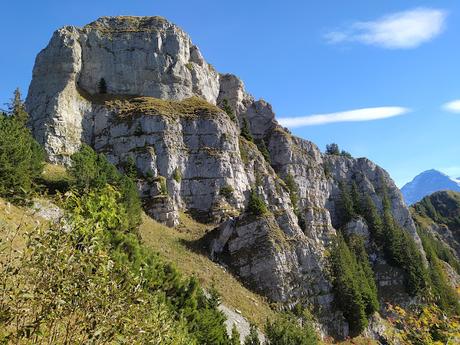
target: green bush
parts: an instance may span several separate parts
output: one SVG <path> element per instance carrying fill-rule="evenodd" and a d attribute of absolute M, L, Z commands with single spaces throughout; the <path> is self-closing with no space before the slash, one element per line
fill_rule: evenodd
<path fill-rule="evenodd" d="M 97 190 L 103 188 L 108 184 L 113 185 L 122 195 L 121 201 L 126 209 L 128 221 L 128 229 L 136 229 L 141 220 L 142 206 L 136 184 L 132 178 L 119 172 L 114 165 L 111 164 L 103 154 L 98 154 L 87 145 L 83 145 L 79 152 L 73 154 L 71 158 L 72 162 L 69 172 L 73 179 L 73 186 L 79 193 L 86 193 L 93 189 Z M 134 174 L 133 169 L 126 172 Z"/>
<path fill-rule="evenodd" d="M 56 224 L 49 228 L 37 228 L 29 234 L 26 250 L 21 251 L 21 255 L 13 260 L 2 244 L 0 251 L 3 264 L 0 269 L 0 292 L 3 297 L 0 303 L 0 342 L 20 344 L 42 343 L 83 344 L 121 343 L 130 344 L 136 343 L 163 344 L 198 344 L 188 330 L 186 323 L 176 314 L 162 288 L 151 289 L 152 283 L 144 274 L 139 274 L 144 268 L 137 269 L 132 262 L 129 266 L 115 257 L 110 239 L 123 228 L 120 219 L 123 206 L 119 202 L 120 195 L 114 188 L 107 186 L 98 192 L 92 191 L 83 197 L 71 193 L 63 203 L 69 212 L 65 229 Z M 156 277 L 157 286 L 165 280 L 160 271 L 168 272 L 157 262 L 156 274 L 149 277 Z M 133 247 L 140 244 L 133 239 Z M 146 266 L 147 270 L 154 267 Z"/>
<path fill-rule="evenodd" d="M 174 180 L 178 183 L 180 183 L 182 179 L 182 175 L 180 170 L 177 166 L 174 170 L 173 175 Z"/>
<path fill-rule="evenodd" d="M 257 195 L 257 194 L 253 189 L 250 194 L 250 196 L 248 204 L 248 211 L 253 214 L 257 216 L 263 215 L 267 213 L 268 211 L 267 205 L 265 203 L 261 197 Z"/>
<path fill-rule="evenodd" d="M 33 138 L 30 132 L 24 125 L 23 119 L 17 117 L 14 112 L 8 116 L 5 114 L 0 114 L 0 195 L 14 201 L 23 201 L 29 194 L 37 189 L 37 181 L 43 171 L 44 161 L 44 153 L 41 147 Z"/>
<path fill-rule="evenodd" d="M 232 186 L 228 185 L 224 185 L 220 190 L 220 195 L 224 196 L 227 199 L 229 199 L 233 197 L 234 190 Z"/>
<path fill-rule="evenodd" d="M 265 332 L 268 344 L 275 345 L 314 345 L 318 343 L 318 340 L 314 329 L 308 320 L 297 319 L 295 316 L 289 313 L 284 313 L 273 321 L 268 321 L 265 327 Z"/>

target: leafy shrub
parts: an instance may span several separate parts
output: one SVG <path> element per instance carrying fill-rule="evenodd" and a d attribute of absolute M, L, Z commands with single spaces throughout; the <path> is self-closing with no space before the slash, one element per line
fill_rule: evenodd
<path fill-rule="evenodd" d="M 250 196 L 248 204 L 248 211 L 253 214 L 257 216 L 263 215 L 267 213 L 268 211 L 267 205 L 265 203 L 261 197 L 257 195 L 257 194 L 253 189 L 250 194 Z"/>
<path fill-rule="evenodd" d="M 43 170 L 44 158 L 44 153 L 41 147 L 33 138 L 30 132 L 25 126 L 23 120 L 18 118 L 14 112 L 9 117 L 5 114 L 0 114 L 0 195 L 14 201 L 22 201 L 32 192 L 37 188 L 36 182 L 40 176 Z"/>
<path fill-rule="evenodd" d="M 390 320 L 397 332 L 393 331 L 394 343 L 415 344 L 443 344 L 452 345 L 458 343 L 460 318 L 458 316 L 448 317 L 437 307 L 433 305 L 421 306 L 416 306 L 407 311 L 397 306 L 389 306 L 389 310 L 393 316 Z"/>
<path fill-rule="evenodd" d="M 108 184 L 113 185 L 122 195 L 122 202 L 126 209 L 129 229 L 135 229 L 140 224 L 142 208 L 137 187 L 133 179 L 119 172 L 114 165 L 111 164 L 103 154 L 98 154 L 87 145 L 83 145 L 79 152 L 71 156 L 72 162 L 69 172 L 73 179 L 73 186 L 78 192 L 82 193 L 89 192 L 90 190 L 103 188 Z M 129 173 L 134 174 L 133 168 L 126 171 Z"/>
<path fill-rule="evenodd" d="M 69 196 L 71 205 L 75 208 L 76 214 L 71 214 L 67 226 L 71 231 L 57 224 L 49 228 L 38 228 L 29 234 L 26 248 L 19 257 L 13 259 L 2 249 L 2 261 L 0 291 L 2 298 L 0 304 L 0 341 L 6 343 L 24 344 L 37 343 L 58 343 L 81 344 L 124 343 L 179 344 L 193 344 L 184 323 L 174 316 L 161 291 L 148 290 L 148 283 L 142 275 L 134 274 L 130 267 L 112 259 L 110 246 L 106 239 L 106 226 L 111 227 L 112 231 L 119 226 L 118 215 L 120 205 L 117 201 L 118 197 L 113 188 L 107 188 L 100 195 L 92 194 L 79 201 L 76 195 Z M 104 205 L 96 206 L 102 200 Z"/>
<path fill-rule="evenodd" d="M 307 320 L 298 319 L 293 315 L 289 313 L 284 313 L 271 322 L 267 322 L 265 329 L 266 336 L 269 344 L 276 345 L 314 345 L 318 343 L 317 337 L 313 328 Z"/>

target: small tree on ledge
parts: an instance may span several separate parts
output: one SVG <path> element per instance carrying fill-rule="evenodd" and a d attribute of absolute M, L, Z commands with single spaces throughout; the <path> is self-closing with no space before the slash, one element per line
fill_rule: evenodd
<path fill-rule="evenodd" d="M 98 84 L 98 89 L 100 94 L 106 94 L 107 92 L 107 84 L 104 78 L 101 78 Z"/>

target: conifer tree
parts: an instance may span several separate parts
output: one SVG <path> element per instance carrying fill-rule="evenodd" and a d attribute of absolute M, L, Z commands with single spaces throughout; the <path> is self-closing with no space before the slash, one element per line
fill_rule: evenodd
<path fill-rule="evenodd" d="M 4 114 L 0 116 L 0 195 L 8 198 L 14 201 L 23 201 L 27 195 L 37 187 L 37 181 L 43 171 L 44 153 L 41 147 L 33 138 L 30 132 L 24 125 L 23 118 L 15 116 L 8 116 Z"/>
<path fill-rule="evenodd" d="M 250 131 L 249 124 L 249 123 L 246 117 L 245 119 L 244 117 L 243 121 L 243 125 L 241 129 L 241 136 L 242 136 L 247 140 L 253 142 L 254 140 L 254 139 Z"/>
<path fill-rule="evenodd" d="M 244 345 L 260 345 L 260 341 L 258 335 L 257 329 L 255 325 L 251 323 L 250 328 L 250 333 L 246 336 L 244 341 Z"/>
<path fill-rule="evenodd" d="M 240 333 L 239 333 L 237 328 L 235 324 L 234 323 L 232 328 L 231 335 L 231 345 L 240 345 L 241 343 L 240 337 Z"/>
<path fill-rule="evenodd" d="M 21 97 L 21 93 L 19 88 L 17 88 L 14 92 L 13 97 L 11 100 L 10 104 L 8 106 L 8 112 L 10 116 L 14 118 L 21 124 L 25 126 L 27 124 L 28 118 L 28 114 L 26 111 L 24 103 Z"/>
<path fill-rule="evenodd" d="M 339 186 L 340 192 L 340 200 L 339 207 L 340 205 L 341 220 L 343 225 L 347 223 L 351 220 L 356 216 L 356 214 L 354 210 L 353 200 L 351 196 L 348 188 L 344 182 L 340 182 Z"/>

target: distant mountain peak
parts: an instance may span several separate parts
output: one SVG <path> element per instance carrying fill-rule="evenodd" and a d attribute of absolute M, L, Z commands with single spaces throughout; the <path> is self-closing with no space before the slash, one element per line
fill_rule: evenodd
<path fill-rule="evenodd" d="M 411 205 L 419 201 L 424 197 L 438 191 L 448 190 L 460 192 L 460 179 L 451 178 L 446 174 L 435 169 L 431 169 L 423 172 L 418 175 L 410 182 L 404 185 L 401 189 L 401 191 L 407 204 Z"/>

